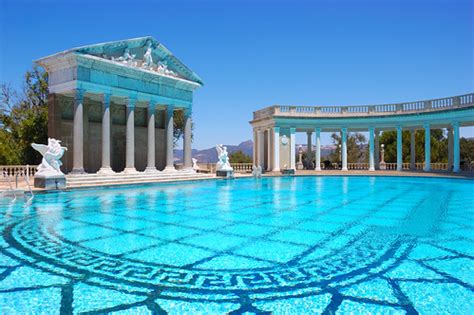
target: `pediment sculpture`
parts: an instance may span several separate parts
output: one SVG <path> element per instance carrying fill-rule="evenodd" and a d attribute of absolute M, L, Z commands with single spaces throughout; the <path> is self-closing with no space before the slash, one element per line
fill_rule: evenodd
<path fill-rule="evenodd" d="M 168 68 L 167 60 L 157 60 L 157 63 L 153 59 L 153 49 L 154 49 L 152 41 L 148 40 L 145 45 L 144 50 L 143 56 L 141 60 L 137 58 L 136 54 L 132 54 L 129 47 L 125 48 L 122 56 L 118 57 L 110 57 L 106 55 L 101 56 L 105 58 L 117 63 L 130 67 L 139 68 L 158 73 L 162 75 L 176 77 L 180 76 L 174 71 Z"/>
<path fill-rule="evenodd" d="M 53 138 L 48 138 L 48 145 L 33 143 L 30 145 L 36 150 L 43 156 L 41 164 L 38 166 L 37 170 L 36 175 L 43 176 L 51 176 L 64 175 L 60 168 L 62 164 L 60 160 L 68 148 L 61 146 L 60 141 Z"/>

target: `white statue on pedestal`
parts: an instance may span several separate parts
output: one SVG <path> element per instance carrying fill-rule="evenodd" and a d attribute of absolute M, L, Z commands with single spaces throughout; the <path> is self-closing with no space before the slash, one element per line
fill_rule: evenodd
<path fill-rule="evenodd" d="M 219 171 L 219 170 L 226 171 L 233 171 L 233 169 L 230 165 L 228 157 L 227 147 L 226 147 L 221 144 L 222 145 L 216 145 L 216 149 L 218 154 L 218 161 L 216 166 L 216 170 Z"/>
<path fill-rule="evenodd" d="M 157 68 L 157 72 L 167 75 L 171 75 L 174 76 L 177 74 L 173 71 L 168 69 L 168 66 L 166 61 L 160 61 Z"/>
<path fill-rule="evenodd" d="M 200 170 L 200 168 L 197 163 L 199 161 L 195 158 L 192 158 L 192 164 L 193 162 L 192 168 L 197 171 L 198 170 Z"/>
<path fill-rule="evenodd" d="M 33 143 L 31 144 L 34 149 L 41 153 L 43 157 L 42 163 L 38 166 L 36 176 L 51 176 L 64 175 L 60 169 L 62 163 L 60 160 L 67 148 L 60 145 L 60 141 L 53 138 L 48 138 L 48 145 L 39 144 Z"/>

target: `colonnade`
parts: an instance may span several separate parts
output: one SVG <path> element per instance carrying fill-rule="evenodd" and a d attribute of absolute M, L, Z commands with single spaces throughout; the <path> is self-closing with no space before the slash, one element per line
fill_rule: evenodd
<path fill-rule="evenodd" d="M 84 168 L 84 123 L 83 119 L 84 115 L 84 98 L 86 90 L 75 90 L 74 101 L 73 128 L 73 165 L 72 174 L 78 174 L 85 173 Z M 102 150 L 100 174 L 112 174 L 111 161 L 111 121 L 110 100 L 113 95 L 103 92 L 102 97 L 103 112 L 102 110 Z M 135 162 L 135 107 L 138 100 L 134 97 L 127 97 L 126 102 L 126 156 L 124 173 L 136 173 Z M 157 102 L 148 100 L 147 142 L 147 165 L 145 171 L 149 173 L 158 172 L 155 163 L 155 115 L 158 104 Z M 173 119 L 174 105 L 166 105 L 166 119 L 165 123 L 166 133 L 165 139 L 166 145 L 166 163 L 165 172 L 171 172 L 175 171 L 173 150 L 174 146 L 173 138 L 174 130 L 174 123 Z M 191 147 L 191 113 L 189 109 L 184 109 L 185 126 L 184 130 L 183 151 L 184 169 L 192 170 Z"/>
<path fill-rule="evenodd" d="M 264 142 L 273 144 L 268 146 L 267 156 L 269 157 L 266 170 L 280 172 L 280 161 L 281 127 L 275 125 L 274 127 L 263 129 L 256 129 L 254 138 L 256 151 L 254 157 L 254 162 L 264 168 L 265 163 L 263 158 L 265 154 Z M 455 121 L 450 124 L 448 130 L 448 170 L 455 172 L 460 172 L 460 140 L 459 131 L 460 123 Z M 368 129 L 369 137 L 369 162 L 368 171 L 374 171 L 380 169 L 380 153 L 379 151 L 380 145 L 379 141 L 380 131 L 371 125 Z M 313 155 L 312 148 L 312 132 L 316 134 L 315 168 L 316 172 L 321 170 L 321 128 L 317 127 L 311 130 L 307 130 L 307 154 L 311 162 Z M 431 126 L 427 122 L 423 127 L 425 132 L 424 171 L 431 171 Z M 289 139 L 290 148 L 287 169 L 296 169 L 295 157 L 296 158 L 295 128 L 289 127 Z M 400 172 L 403 168 L 403 157 L 402 153 L 403 143 L 403 136 L 402 138 L 403 127 L 399 125 L 396 128 L 397 135 L 396 168 Z M 349 131 L 345 126 L 340 129 L 341 135 L 341 151 L 342 171 L 348 171 L 347 160 L 347 135 Z M 410 169 L 416 169 L 415 138 L 416 128 L 410 127 Z"/>

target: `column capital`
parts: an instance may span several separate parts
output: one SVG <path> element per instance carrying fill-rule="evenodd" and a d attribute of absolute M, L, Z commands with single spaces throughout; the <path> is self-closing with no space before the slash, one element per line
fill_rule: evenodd
<path fill-rule="evenodd" d="M 402 126 L 399 125 L 396 127 L 397 131 L 401 131 L 402 130 Z"/>
<path fill-rule="evenodd" d="M 126 107 L 133 108 L 134 108 L 137 100 L 136 98 L 128 98 L 127 102 Z"/>
<path fill-rule="evenodd" d="M 279 134 L 280 130 L 280 127 L 279 126 L 275 126 L 273 127 L 274 131 L 274 132 L 278 132 Z"/>
<path fill-rule="evenodd" d="M 296 128 L 291 127 L 290 130 L 290 134 L 294 134 L 296 132 Z"/>
<path fill-rule="evenodd" d="M 428 123 L 424 123 L 423 126 L 425 129 L 429 129 L 430 128 L 430 124 Z"/>
<path fill-rule="evenodd" d="M 75 89 L 74 98 L 77 101 L 82 101 L 86 93 L 85 89 Z"/>
<path fill-rule="evenodd" d="M 312 131 L 307 131 L 307 135 L 310 136 L 312 135 Z"/>
<path fill-rule="evenodd" d="M 321 128 L 320 127 L 316 127 L 315 130 L 318 134 L 319 133 L 321 132 Z"/>
<path fill-rule="evenodd" d="M 376 129 L 374 126 L 369 126 L 369 131 L 372 133 L 374 133 Z"/>
<path fill-rule="evenodd" d="M 347 133 L 348 128 L 346 127 L 342 127 L 341 130 L 343 133 Z"/>
<path fill-rule="evenodd" d="M 103 104 L 107 106 L 110 105 L 110 101 L 111 95 L 110 93 L 103 93 Z"/>
<path fill-rule="evenodd" d="M 459 122 L 457 121 L 453 121 L 452 123 L 451 121 L 451 126 L 454 128 L 459 128 Z"/>

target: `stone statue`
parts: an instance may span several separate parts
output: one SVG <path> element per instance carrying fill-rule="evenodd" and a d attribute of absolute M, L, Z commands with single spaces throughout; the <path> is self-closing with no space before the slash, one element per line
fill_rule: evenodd
<path fill-rule="evenodd" d="M 43 157 L 41 163 L 38 167 L 37 172 L 34 176 L 49 176 L 64 175 L 60 169 L 62 163 L 60 160 L 67 148 L 60 145 L 60 141 L 53 138 L 48 138 L 48 145 L 39 144 L 33 143 L 31 144 L 34 149 L 41 153 Z"/>
<path fill-rule="evenodd" d="M 136 61 L 134 61 L 136 55 L 130 53 L 130 49 L 128 48 L 129 47 L 125 48 L 124 54 L 120 57 L 116 58 L 112 57 L 112 61 L 120 62 L 127 65 L 132 66 L 136 66 Z"/>
<path fill-rule="evenodd" d="M 197 171 L 198 170 L 200 170 L 200 168 L 197 163 L 199 161 L 195 158 L 192 158 L 192 160 L 193 166 L 192 164 L 193 169 Z"/>
<path fill-rule="evenodd" d="M 262 169 L 260 165 L 256 166 L 254 165 L 252 168 L 252 176 L 255 178 L 261 178 L 262 174 Z"/>
<path fill-rule="evenodd" d="M 226 147 L 221 144 L 222 145 L 216 145 L 216 149 L 218 154 L 218 161 L 216 166 L 216 170 L 219 171 L 233 171 L 233 169 L 230 165 L 228 157 L 227 147 Z"/>
<path fill-rule="evenodd" d="M 153 64 L 152 51 L 152 45 L 151 41 L 147 41 L 146 46 L 146 50 L 144 54 L 143 59 L 142 68 L 148 69 L 152 68 Z"/>
<path fill-rule="evenodd" d="M 177 76 L 175 75 L 177 74 L 173 71 L 168 69 L 168 66 L 166 61 L 160 61 L 158 65 L 157 72 L 167 75 Z"/>

